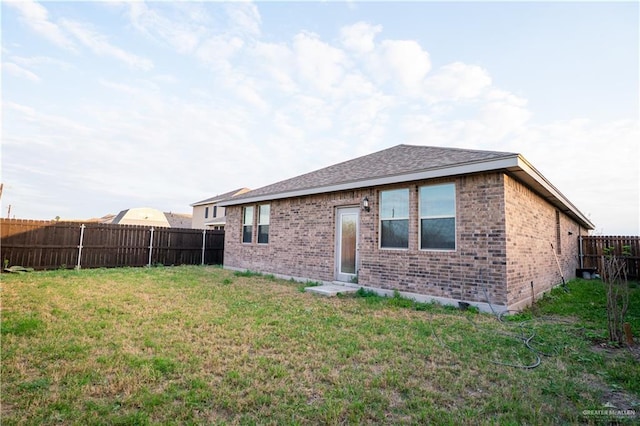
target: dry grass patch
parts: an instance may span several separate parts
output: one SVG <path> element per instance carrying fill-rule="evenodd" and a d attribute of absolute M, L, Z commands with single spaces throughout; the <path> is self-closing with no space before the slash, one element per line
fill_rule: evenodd
<path fill-rule="evenodd" d="M 565 321 L 534 321 L 525 326 L 499 323 L 495 317 L 390 299 L 372 298 L 322 298 L 299 291 L 299 284 L 251 274 L 236 274 L 214 267 L 155 268 L 43 272 L 3 277 L 2 338 L 2 424 L 166 424 L 221 424 L 272 423 L 283 424 L 442 423 L 468 424 L 487 423 L 579 423 L 591 420 L 582 416 L 582 410 L 601 407 L 602 390 L 579 378 L 603 369 L 603 357 L 590 351 L 578 325 Z M 533 330 L 542 338 L 535 342 L 551 354 L 534 370 L 517 369 L 493 363 L 531 364 L 533 354 L 514 336 Z"/>

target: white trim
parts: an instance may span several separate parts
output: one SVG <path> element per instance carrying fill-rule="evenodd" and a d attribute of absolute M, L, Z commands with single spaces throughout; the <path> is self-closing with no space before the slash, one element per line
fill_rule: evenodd
<path fill-rule="evenodd" d="M 457 202 L 458 189 L 455 182 L 441 182 L 443 183 L 430 184 L 418 186 L 417 191 L 417 198 L 418 210 L 417 214 L 418 218 L 418 247 L 420 251 L 427 252 L 457 252 L 458 247 L 457 234 L 458 225 Z M 422 219 L 450 219 L 454 219 L 454 249 L 442 248 L 422 248 Z M 441 186 L 445 186 L 448 185 L 452 185 L 454 190 L 453 193 L 454 197 L 453 198 L 453 216 L 449 215 L 422 216 L 421 205 L 422 198 L 421 193 L 422 188 Z"/>
<path fill-rule="evenodd" d="M 409 250 L 409 246 L 411 222 L 411 190 L 407 187 L 400 188 L 397 188 L 378 191 L 378 250 L 398 250 L 405 251 Z M 382 247 L 382 223 L 385 221 L 401 221 L 407 221 L 407 247 Z M 407 217 L 402 217 L 382 218 L 382 194 L 386 192 L 393 192 L 396 191 L 406 191 L 407 195 Z"/>
<path fill-rule="evenodd" d="M 335 259 L 334 276 L 337 281 L 342 282 L 341 278 L 351 279 L 358 276 L 359 264 L 359 252 L 360 230 L 360 206 L 337 206 L 335 216 L 336 220 L 335 229 L 335 236 L 334 247 Z M 355 258 L 355 271 L 353 274 L 341 272 L 342 260 L 342 255 L 341 251 L 342 245 L 342 227 L 341 229 L 343 215 L 355 215 L 356 219 L 356 235 Z"/>

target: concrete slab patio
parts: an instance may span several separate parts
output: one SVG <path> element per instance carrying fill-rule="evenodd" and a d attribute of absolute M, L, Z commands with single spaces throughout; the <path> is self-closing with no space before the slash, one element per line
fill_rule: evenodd
<path fill-rule="evenodd" d="M 337 294 L 341 294 L 354 293 L 358 291 L 358 287 L 354 287 L 337 284 L 325 284 L 318 286 L 306 287 L 304 291 L 308 292 L 321 295 L 327 297 L 336 296 Z"/>

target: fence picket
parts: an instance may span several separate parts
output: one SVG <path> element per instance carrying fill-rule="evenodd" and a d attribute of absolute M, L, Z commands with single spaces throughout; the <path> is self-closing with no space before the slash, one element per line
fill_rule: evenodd
<path fill-rule="evenodd" d="M 625 256 L 627 264 L 627 273 L 629 278 L 637 279 L 640 278 L 640 236 L 583 236 L 582 243 L 583 262 L 584 268 L 590 269 L 591 268 L 601 272 L 602 270 L 602 260 L 605 255 L 605 250 L 609 248 L 613 250 L 616 254 L 621 255 L 625 246 L 629 247 L 629 254 Z"/>
<path fill-rule="evenodd" d="M 18 265 L 39 270 L 77 267 L 81 263 L 81 268 L 134 266 L 143 266 L 150 263 L 167 265 L 192 264 L 212 264 L 222 264 L 225 231 L 175 228 L 155 228 L 153 238 L 153 249 L 150 253 L 150 227 L 137 225 L 121 225 L 89 223 L 24 220 L 20 219 L 0 219 L 0 256 L 4 265 L 11 266 Z"/>

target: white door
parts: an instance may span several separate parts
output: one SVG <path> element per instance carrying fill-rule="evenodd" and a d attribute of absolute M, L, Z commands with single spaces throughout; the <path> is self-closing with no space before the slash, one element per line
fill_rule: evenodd
<path fill-rule="evenodd" d="M 336 235 L 336 278 L 338 281 L 349 282 L 353 281 L 357 276 L 358 256 L 359 212 L 359 207 L 352 207 L 348 208 L 338 208 L 337 212 Z"/>

